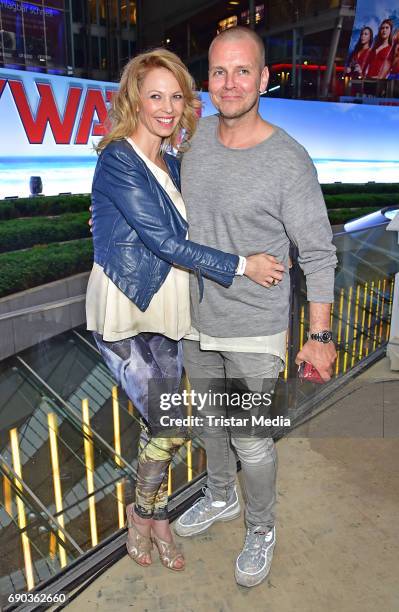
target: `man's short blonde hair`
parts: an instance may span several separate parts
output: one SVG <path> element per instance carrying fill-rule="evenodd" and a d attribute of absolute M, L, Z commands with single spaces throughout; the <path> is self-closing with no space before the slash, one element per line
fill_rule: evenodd
<path fill-rule="evenodd" d="M 240 26 L 235 27 L 224 30 L 213 39 L 209 47 L 208 58 L 212 50 L 213 45 L 218 41 L 241 40 L 245 38 L 249 38 L 253 40 L 257 46 L 259 51 L 259 61 L 261 69 L 263 69 L 265 65 L 265 49 L 263 41 L 261 37 L 254 31 L 252 29 Z"/>

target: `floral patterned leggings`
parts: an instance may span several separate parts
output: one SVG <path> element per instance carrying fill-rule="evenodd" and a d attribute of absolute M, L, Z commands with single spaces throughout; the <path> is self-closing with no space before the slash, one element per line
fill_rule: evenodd
<path fill-rule="evenodd" d="M 140 517 L 161 520 L 168 518 L 167 504 L 168 500 L 168 469 L 173 456 L 178 448 L 185 442 L 186 437 L 164 437 L 151 434 L 151 419 L 159 413 L 159 394 L 150 392 L 153 387 L 150 380 L 162 380 L 162 391 L 170 393 L 178 392 L 182 374 L 182 343 L 158 334 L 142 333 L 130 338 L 112 342 L 105 342 L 100 334 L 93 332 L 94 338 L 104 360 L 115 380 L 122 388 L 139 412 L 145 425 L 142 429 L 139 444 L 136 488 L 135 511 Z"/>

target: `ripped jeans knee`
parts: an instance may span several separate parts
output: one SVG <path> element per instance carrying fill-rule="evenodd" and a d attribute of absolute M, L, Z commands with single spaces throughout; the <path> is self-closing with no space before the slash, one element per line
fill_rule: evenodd
<path fill-rule="evenodd" d="M 272 438 L 257 438 L 253 437 L 249 438 L 236 438 L 232 437 L 231 441 L 236 450 L 238 456 L 241 462 L 247 465 L 265 465 L 276 459 L 276 452 L 274 443 Z"/>

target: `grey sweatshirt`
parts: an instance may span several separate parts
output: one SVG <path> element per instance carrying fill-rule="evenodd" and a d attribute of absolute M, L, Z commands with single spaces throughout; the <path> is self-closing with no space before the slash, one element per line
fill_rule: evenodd
<path fill-rule="evenodd" d="M 322 193 L 317 178 L 316 170 L 306 150 L 283 130 L 274 125 L 275 131 L 268 139 L 249 149 L 230 149 L 221 144 L 217 137 L 218 116 L 212 116 L 201 120 L 188 150 L 182 159 L 182 194 L 186 205 L 189 224 L 189 236 L 191 240 L 229 252 L 246 256 L 254 253 L 263 252 L 273 255 L 285 265 L 286 271 L 283 280 L 276 286 L 264 288 L 245 277 L 235 277 L 231 288 L 225 288 L 206 278 L 203 301 L 199 304 L 197 280 L 191 274 L 190 283 L 192 323 L 197 330 L 212 336 L 223 337 L 257 336 L 273 334 L 285 330 L 288 325 L 289 303 L 289 286 L 288 257 L 290 239 L 298 248 L 300 265 L 306 276 L 308 301 L 333 303 L 334 271 L 336 264 L 335 248 L 332 244 L 332 234 Z"/>

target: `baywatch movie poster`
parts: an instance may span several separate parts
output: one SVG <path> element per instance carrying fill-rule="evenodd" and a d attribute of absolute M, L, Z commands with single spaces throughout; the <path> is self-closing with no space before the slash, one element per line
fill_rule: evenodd
<path fill-rule="evenodd" d="M 111 99 L 118 86 L 114 83 L 14 70 L 0 69 L 0 199 L 13 196 L 26 197 L 30 194 L 31 177 L 40 177 L 43 195 L 56 195 L 60 193 L 90 193 L 97 156 L 94 147 L 104 133 L 104 124 Z M 397 182 L 399 167 L 397 151 L 399 123 L 399 107 L 377 106 L 270 98 L 266 96 L 260 99 L 259 111 L 262 117 L 284 129 L 307 149 L 316 166 L 320 183 L 343 182 Z M 216 112 L 207 93 L 201 92 L 203 118 Z M 384 126 L 384 141 L 381 147 L 381 126 Z"/>
<path fill-rule="evenodd" d="M 353 79 L 399 79 L 399 0 L 358 0 L 349 51 L 345 69 L 345 74 Z"/>

